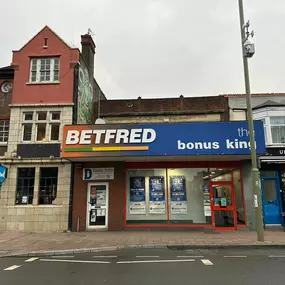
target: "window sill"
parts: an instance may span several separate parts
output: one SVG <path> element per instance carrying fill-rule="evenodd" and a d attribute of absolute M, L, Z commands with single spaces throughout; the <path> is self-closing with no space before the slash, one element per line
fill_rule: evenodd
<path fill-rule="evenodd" d="M 6 142 L 0 142 L 0 146 L 7 146 L 8 143 Z"/>
<path fill-rule="evenodd" d="M 6 206 L 6 208 L 62 208 L 62 205 L 14 205 L 12 206 Z"/>
<path fill-rule="evenodd" d="M 59 81 L 55 81 L 53 82 L 27 82 L 26 85 L 57 85 L 61 83 Z"/>

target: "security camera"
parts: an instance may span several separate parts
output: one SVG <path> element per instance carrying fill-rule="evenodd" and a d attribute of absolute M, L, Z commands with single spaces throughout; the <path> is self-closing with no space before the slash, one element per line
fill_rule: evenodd
<path fill-rule="evenodd" d="M 244 43 L 243 48 L 243 52 L 245 57 L 247 58 L 251 58 L 255 53 L 255 48 L 254 43 L 253 43 L 248 40 Z"/>

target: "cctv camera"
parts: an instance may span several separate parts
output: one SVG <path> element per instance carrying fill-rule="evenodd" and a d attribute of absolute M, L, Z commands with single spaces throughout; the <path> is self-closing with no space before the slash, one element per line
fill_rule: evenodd
<path fill-rule="evenodd" d="M 247 58 L 251 58 L 255 53 L 255 48 L 254 43 L 253 43 L 248 40 L 244 43 L 243 48 L 243 52 L 245 57 Z"/>

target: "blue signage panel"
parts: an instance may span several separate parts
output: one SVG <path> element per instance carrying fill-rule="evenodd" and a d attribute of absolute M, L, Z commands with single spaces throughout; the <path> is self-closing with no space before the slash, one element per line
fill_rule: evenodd
<path fill-rule="evenodd" d="M 187 201 L 186 194 L 186 188 L 185 177 L 183 176 L 170 176 L 170 185 L 171 201 Z"/>
<path fill-rule="evenodd" d="M 162 176 L 152 176 L 154 177 L 149 177 L 149 200 L 154 202 L 159 201 L 159 202 L 164 201 L 165 201 L 165 196 L 164 181 L 164 177 Z"/>
<path fill-rule="evenodd" d="M 3 183 L 5 181 L 7 172 L 7 168 L 4 166 L 0 166 L 0 183 Z"/>
<path fill-rule="evenodd" d="M 152 124 L 114 124 L 110 125 L 66 126 L 64 132 L 63 157 L 83 157 L 94 156 L 98 157 L 115 156 L 169 156 L 202 155 L 250 155 L 250 145 L 248 123 L 244 121 L 239 122 L 212 122 L 190 123 L 174 123 Z M 263 124 L 261 121 L 254 122 L 256 146 L 257 154 L 266 154 L 264 131 Z"/>
<path fill-rule="evenodd" d="M 145 200 L 145 177 L 130 177 L 130 201 L 133 202 L 144 202 Z"/>

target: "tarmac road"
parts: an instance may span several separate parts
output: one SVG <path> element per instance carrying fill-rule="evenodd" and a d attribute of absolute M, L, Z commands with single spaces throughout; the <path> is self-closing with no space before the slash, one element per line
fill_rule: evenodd
<path fill-rule="evenodd" d="M 53 256 L 17 258 L 6 257 L 0 259 L 0 285 L 44 285 L 48 284 L 59 285 L 102 285 L 176 285 L 195 284 L 199 285 L 210 284 L 226 284 L 241 285 L 245 284 L 272 285 L 285 283 L 285 249 L 254 249 L 246 248 L 229 250 L 231 249 L 211 250 L 207 249 L 183 250 L 157 249 L 133 249 L 110 252 L 106 252 L 60 256 Z"/>

